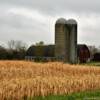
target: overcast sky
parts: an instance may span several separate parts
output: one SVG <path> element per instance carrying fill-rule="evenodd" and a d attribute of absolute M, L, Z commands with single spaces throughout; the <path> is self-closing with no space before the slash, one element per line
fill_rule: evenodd
<path fill-rule="evenodd" d="M 46 44 L 50 44 L 54 43 L 54 28 L 56 20 L 61 17 L 66 18 L 66 20 L 70 18 L 73 18 L 77 20 L 78 24 L 78 43 L 84 43 L 88 45 L 94 45 L 99 46 L 100 44 L 100 0 L 0 0 L 0 45 L 3 45 L 7 43 L 7 41 L 12 40 L 21 40 L 29 45 L 33 44 L 40 41 L 44 41 Z"/>

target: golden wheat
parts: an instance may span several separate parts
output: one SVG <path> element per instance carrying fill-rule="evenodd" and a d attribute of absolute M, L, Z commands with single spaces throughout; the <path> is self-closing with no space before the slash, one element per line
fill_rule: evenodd
<path fill-rule="evenodd" d="M 100 89 L 100 69 L 99 67 L 89 66 L 75 65 L 71 65 L 57 62 L 51 63 L 53 62 L 45 63 L 38 63 L 22 61 L 0 61 L 0 100 L 10 99 L 11 100 L 19 100 L 25 96 L 30 97 L 42 95 L 43 96 L 51 94 L 57 95 L 62 94 L 67 94 L 75 92 L 90 90 Z"/>

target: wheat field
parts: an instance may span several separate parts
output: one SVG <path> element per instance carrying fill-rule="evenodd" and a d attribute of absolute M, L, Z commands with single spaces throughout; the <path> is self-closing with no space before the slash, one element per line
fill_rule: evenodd
<path fill-rule="evenodd" d="M 0 61 L 0 100 L 20 100 L 24 97 L 28 97 L 41 96 L 39 95 L 44 96 L 52 94 L 57 95 L 66 94 L 70 94 L 70 93 L 83 91 L 90 90 L 95 90 L 100 89 L 100 68 L 98 67 L 91 66 L 75 65 L 66 64 L 58 62 L 39 63 L 23 61 Z"/>

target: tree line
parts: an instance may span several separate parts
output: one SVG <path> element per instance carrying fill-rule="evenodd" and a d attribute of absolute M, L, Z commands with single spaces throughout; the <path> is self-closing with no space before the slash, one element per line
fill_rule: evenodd
<path fill-rule="evenodd" d="M 0 60 L 14 60 L 12 59 L 17 60 L 21 60 L 25 59 L 26 54 L 27 56 L 28 49 L 28 45 L 22 41 L 18 40 L 11 40 L 7 42 L 7 47 L 5 47 L 1 45 L 0 46 Z M 100 45 L 98 48 L 94 46 L 88 46 L 91 56 L 92 60 L 95 54 L 99 53 L 100 56 Z M 36 42 L 35 46 L 44 46 L 45 45 L 43 41 L 41 41 L 37 43 Z"/>
<path fill-rule="evenodd" d="M 10 60 L 17 59 L 15 60 L 19 59 L 20 59 L 20 60 L 25 58 L 26 53 L 27 49 L 27 44 L 21 41 L 16 40 L 18 41 L 12 40 L 11 40 L 7 42 L 7 47 L 1 46 L 0 47 L 0 59 L 5 60 Z"/>
<path fill-rule="evenodd" d="M 28 45 L 22 41 L 18 40 L 11 40 L 7 42 L 7 47 L 5 47 L 1 45 L 0 46 L 0 60 L 21 60 L 25 59 L 25 57 L 27 54 Z M 34 45 L 39 46 L 43 46 L 44 44 L 44 42 L 42 41 L 38 42 Z"/>

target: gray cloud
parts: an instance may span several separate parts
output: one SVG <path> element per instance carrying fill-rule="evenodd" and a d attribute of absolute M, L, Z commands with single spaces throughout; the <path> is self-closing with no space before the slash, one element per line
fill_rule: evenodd
<path fill-rule="evenodd" d="M 93 1 L 89 0 L 73 0 L 75 1 L 71 0 L 8 0 L 10 1 L 6 0 L 1 0 L 1 3 L 10 5 L 19 6 L 27 7 L 38 10 L 47 14 L 49 13 L 52 14 L 66 13 L 65 12 L 67 13 L 67 11 L 77 12 L 82 13 L 82 12 L 87 13 L 85 12 L 90 13 L 94 13 L 92 12 L 97 13 L 95 12 L 99 13 L 100 5 L 99 7 L 100 1 L 98 0 L 91 0 Z"/>
<path fill-rule="evenodd" d="M 79 27 L 78 32 L 78 42 L 81 43 L 86 43 L 92 45 L 92 44 L 99 45 L 100 41 L 99 37 L 100 27 L 99 29 L 100 23 L 100 10 L 99 12 L 100 7 L 100 5 L 99 7 L 100 1 L 98 0 L 55 0 L 0 0 L 0 33 L 1 37 L 0 38 L 0 42 L 6 42 L 11 39 L 20 40 L 24 41 L 30 44 L 34 43 L 41 40 L 45 41 L 47 43 L 54 43 L 54 26 L 55 22 L 59 17 L 63 17 L 67 19 L 69 18 L 73 18 L 77 20 L 78 22 Z"/>

